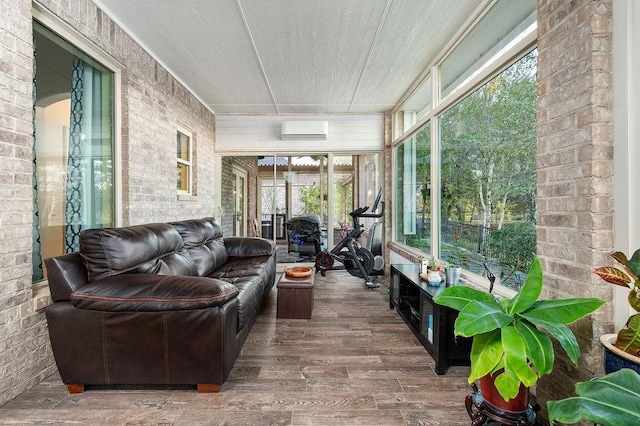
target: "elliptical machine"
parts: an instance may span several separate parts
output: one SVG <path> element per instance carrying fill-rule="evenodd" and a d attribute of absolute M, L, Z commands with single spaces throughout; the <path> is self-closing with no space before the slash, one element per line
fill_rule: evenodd
<path fill-rule="evenodd" d="M 325 250 L 316 255 L 315 262 L 317 269 L 321 271 L 322 276 L 326 276 L 326 271 L 332 269 L 335 260 L 343 264 L 348 273 L 357 277 L 364 278 L 366 287 L 370 289 L 377 288 L 381 285 L 373 282 L 371 275 L 382 275 L 384 267 L 384 260 L 381 252 L 374 255 L 371 250 L 361 245 L 357 240 L 361 236 L 364 231 L 364 226 L 359 223 L 359 218 L 381 218 L 384 214 L 384 203 L 381 199 L 382 193 L 382 189 L 380 189 L 370 212 L 368 206 L 360 207 L 349 213 L 353 220 L 353 228 L 347 232 L 344 238 L 329 252 Z M 377 211 L 380 204 L 380 212 Z"/>

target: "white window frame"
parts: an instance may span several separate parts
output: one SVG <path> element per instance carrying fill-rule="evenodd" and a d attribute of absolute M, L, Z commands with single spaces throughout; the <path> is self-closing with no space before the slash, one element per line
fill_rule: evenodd
<path fill-rule="evenodd" d="M 122 63 L 116 60 L 74 28 L 65 23 L 58 17 L 45 8 L 34 2 L 31 11 L 33 19 L 38 21 L 44 26 L 97 61 L 113 73 L 113 115 L 114 130 L 113 137 L 113 197 L 114 219 L 113 226 L 117 227 L 122 226 L 123 209 L 122 202 L 123 197 L 122 178 L 122 127 L 121 122 L 122 112 L 121 108 L 122 86 L 122 71 L 125 67 Z M 51 304 L 51 296 L 47 280 L 32 284 L 32 304 L 34 311 L 42 309 Z"/>
<path fill-rule="evenodd" d="M 640 56 L 636 53 L 640 44 L 640 28 L 635 24 L 640 17 L 640 7 L 635 0 L 621 0 L 613 2 L 613 90 L 614 108 L 613 112 L 614 164 L 614 247 L 630 256 L 640 245 L 640 228 L 636 224 L 636 216 L 640 206 L 640 195 L 637 189 L 640 182 L 640 174 L 636 167 L 640 158 L 640 135 L 636 118 L 640 108 L 640 79 L 637 74 L 640 69 Z M 616 330 L 620 329 L 633 312 L 627 301 L 629 291 L 615 285 L 613 290 L 614 326 Z"/>
<path fill-rule="evenodd" d="M 114 108 L 113 160 L 114 198 L 114 227 L 122 226 L 123 209 L 122 204 L 123 195 L 122 180 L 122 140 L 121 133 L 122 127 L 121 122 L 122 70 L 124 65 L 109 55 L 79 32 L 65 23 L 58 17 L 37 3 L 33 3 L 32 17 L 70 43 L 98 62 L 113 73 L 114 98 L 113 102 Z"/>
<path fill-rule="evenodd" d="M 178 124 L 176 127 L 176 132 L 187 136 L 188 140 L 188 159 L 186 160 L 181 158 L 177 156 L 177 163 L 183 165 L 187 167 L 187 190 L 177 189 L 178 195 L 193 195 L 193 132 L 185 127 Z"/>
<path fill-rule="evenodd" d="M 248 199 L 248 174 L 246 170 L 236 165 L 232 165 L 232 170 L 234 182 L 233 186 L 237 189 L 238 187 L 238 181 L 241 180 L 244 182 L 242 189 L 242 194 L 236 193 L 234 197 L 234 205 L 238 206 L 238 198 L 241 197 L 242 203 L 242 210 L 243 216 L 239 225 L 234 213 L 233 221 L 235 222 L 234 228 L 235 226 L 236 231 L 234 236 L 246 237 L 247 235 Z"/>

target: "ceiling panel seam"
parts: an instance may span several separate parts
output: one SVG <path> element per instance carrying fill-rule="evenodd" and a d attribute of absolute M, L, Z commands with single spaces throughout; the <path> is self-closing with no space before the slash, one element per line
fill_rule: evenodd
<path fill-rule="evenodd" d="M 280 112 L 271 86 L 262 61 L 255 42 L 250 28 L 245 14 L 241 4 L 241 0 L 236 0 L 245 28 L 247 32 L 252 45 L 253 50 L 257 58 L 260 68 L 262 74 L 266 84 L 275 109 L 277 114 Z"/>
<path fill-rule="evenodd" d="M 375 34 L 372 41 L 364 63 L 359 76 L 351 101 L 349 105 L 348 112 L 350 113 L 352 112 L 352 108 L 359 90 L 362 81 L 365 73 L 368 67 L 373 51 L 374 51 L 381 33 L 390 9 L 393 2 L 393 0 L 387 0 L 387 5 L 386 3 L 385 9 L 381 17 Z"/>

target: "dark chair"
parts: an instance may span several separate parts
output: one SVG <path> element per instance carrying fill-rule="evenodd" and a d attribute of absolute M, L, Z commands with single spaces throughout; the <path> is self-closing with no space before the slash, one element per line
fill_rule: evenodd
<path fill-rule="evenodd" d="M 288 252 L 295 252 L 299 253 L 301 257 L 313 257 L 321 251 L 322 240 L 321 221 L 319 215 L 306 215 L 292 218 L 285 223 L 287 228 Z"/>

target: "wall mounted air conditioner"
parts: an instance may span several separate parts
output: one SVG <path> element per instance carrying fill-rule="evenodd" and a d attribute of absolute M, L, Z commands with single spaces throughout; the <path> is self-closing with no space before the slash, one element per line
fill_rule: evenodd
<path fill-rule="evenodd" d="M 328 121 L 283 121 L 281 128 L 281 136 L 282 140 L 328 140 Z"/>

